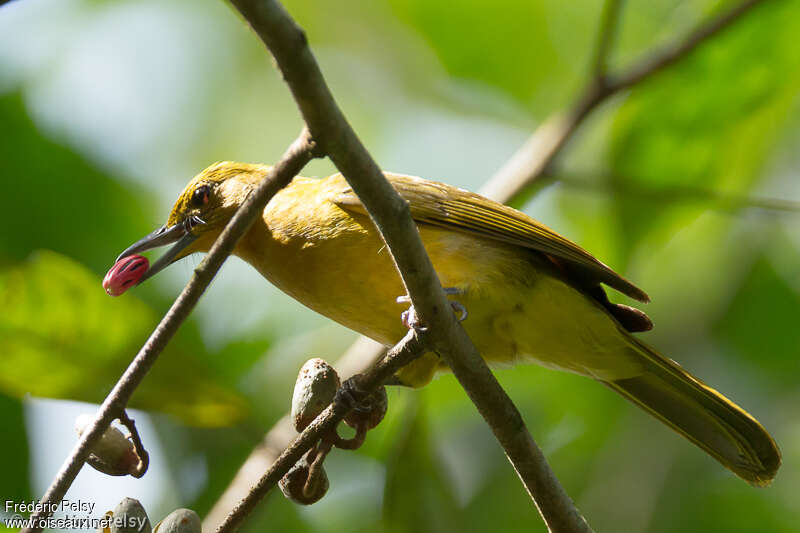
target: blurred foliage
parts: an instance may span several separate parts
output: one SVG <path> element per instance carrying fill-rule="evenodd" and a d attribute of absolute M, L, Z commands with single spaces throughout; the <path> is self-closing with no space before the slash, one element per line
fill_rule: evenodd
<path fill-rule="evenodd" d="M 21 95 L 17 93 L 9 93 L 0 97 L 0 119 L 6 132 L 0 144 L 0 158 L 5 186 L 7 208 L 0 210 L 0 224 L 4 229 L 0 243 L 0 259 L 7 261 L 19 261 L 24 259 L 35 249 L 46 248 L 75 257 L 99 273 L 109 264 L 108 249 L 108 236 L 115 234 L 135 234 L 145 228 L 146 203 L 140 191 L 131 191 L 72 151 L 48 139 L 37 130 L 27 115 Z"/>
<path fill-rule="evenodd" d="M 724 33 L 651 82 L 646 82 L 633 90 L 615 117 L 609 156 L 611 180 L 654 187 L 674 187 L 698 185 L 720 192 L 747 190 L 762 176 L 759 172 L 775 145 L 800 88 L 800 49 L 792 44 L 800 28 L 800 19 L 792 2 L 769 2 L 739 24 L 734 31 Z M 682 205 L 678 205 L 679 216 L 668 217 L 676 212 L 676 206 L 663 202 L 631 202 L 621 197 L 616 204 L 619 225 L 627 255 L 648 233 L 667 237 L 675 232 L 676 224 L 685 225 L 690 218 Z M 697 215 L 704 210 L 707 202 L 694 205 Z"/>
<path fill-rule="evenodd" d="M 485 2 L 474 0 L 460 2 L 457 10 L 448 1 L 391 0 L 390 3 L 398 15 L 422 35 L 436 53 L 448 73 L 456 77 L 477 81 L 503 91 L 535 112 L 542 113 L 567 104 L 577 85 L 583 82 L 583 76 L 596 29 L 595 22 L 601 3 L 585 1 L 565 3 L 550 1 L 526 2 L 503 0 L 492 4 L 492 16 L 488 16 Z"/>
<path fill-rule="evenodd" d="M 11 200 L 0 216 L 0 223 L 5 229 L 0 246 L 0 259 L 11 265 L 0 271 L 0 304 L 5 311 L 0 318 L 0 391 L 20 397 L 29 393 L 39 396 L 97 402 L 103 399 L 156 323 L 156 314 L 145 304 L 135 298 L 113 301 L 102 290 L 100 277 L 70 257 L 76 258 L 99 272 L 109 263 L 108 235 L 135 234 L 145 226 L 140 221 L 145 211 L 134 193 L 67 149 L 43 138 L 26 117 L 18 94 L 0 98 L 0 120 L 16 133 L 0 143 L 4 177 L 19 176 L 8 189 Z M 244 416 L 245 402 L 216 378 L 180 343 L 172 343 L 149 381 L 143 384 L 131 405 L 174 413 L 192 424 L 228 425 Z M 34 251 L 40 246 L 54 251 Z"/>
<path fill-rule="evenodd" d="M 783 387 L 791 387 L 796 384 L 797 358 L 800 341 L 800 329 L 794 326 L 800 304 L 800 295 L 775 269 L 763 255 L 755 263 L 742 284 L 725 314 L 715 328 L 718 337 L 733 346 L 739 356 L 748 359 L 762 368 L 765 375 Z M 759 324 L 759 335 L 754 337 L 750 329 L 750 324 Z M 800 263 L 796 266 L 800 272 Z"/>
<path fill-rule="evenodd" d="M 21 401 L 0 393 L 0 418 L 3 422 L 3 430 L 5 434 L 2 443 L 2 452 L 5 457 L 13 458 L 13 461 L 3 461 L 4 476 L 0 486 L 4 498 L 16 501 L 29 500 L 32 495 L 28 474 L 28 466 L 29 456 L 27 442 L 27 435 L 24 422 L 24 413 Z"/>
<path fill-rule="evenodd" d="M 100 280 L 74 261 L 51 252 L 41 251 L 20 266 L 0 271 L 0 305 L 8 311 L 0 319 L 0 350 L 4 356 L 0 362 L 0 389 L 9 394 L 20 396 L 27 394 L 100 403 L 156 322 L 153 312 L 140 301 L 130 297 L 116 303 L 99 290 Z M 179 342 L 167 349 L 158 367 L 138 390 L 131 406 L 153 409 L 177 415 L 189 423 L 205 425 L 228 425 L 240 419 L 245 409 L 244 401 L 226 387 L 199 363 L 194 355 L 181 350 Z"/>
<path fill-rule="evenodd" d="M 405 403 L 397 429 L 390 437 L 391 447 L 386 450 L 386 462 L 387 490 L 384 496 L 383 517 L 385 521 L 393 526 L 392 531 L 442 531 L 463 530 L 462 516 L 455 501 L 453 489 L 444 476 L 442 466 L 436 456 L 432 444 L 428 421 L 419 403 L 414 401 Z M 419 486 L 419 490 L 405 490 L 405 487 Z M 426 482 L 418 485 L 418 479 Z M 409 515 L 408 509 L 416 511 Z"/>
<path fill-rule="evenodd" d="M 598 531 L 796 531 L 800 515 L 800 397 L 796 317 L 800 315 L 799 214 L 750 206 L 748 196 L 799 199 L 797 142 L 800 138 L 800 50 L 795 44 L 800 16 L 790 0 L 771 0 L 670 68 L 604 105 L 582 127 L 553 169 L 551 185 L 538 190 L 524 209 L 573 239 L 647 289 L 655 301 L 647 307 L 657 327 L 644 337 L 753 412 L 774 435 L 784 453 L 784 464 L 772 489 L 754 490 L 658 423 L 590 380 L 529 365 L 497 371 L 564 485 Z M 35 497 L 54 473 L 41 467 L 54 461 L 29 453 L 27 441 L 42 438 L 25 406 L 37 396 L 98 402 L 111 387 L 190 274 L 193 258 L 116 300 L 104 295 L 99 280 L 117 252 L 161 223 L 177 192 L 189 177 L 216 159 L 272 162 L 301 127 L 296 107 L 257 39 L 231 9 L 220 1 L 24 0 L 0 8 L 0 176 L 6 200 L 0 214 L 0 407 L 5 426 L 0 497 L 18 499 Z M 395 170 L 475 188 L 508 158 L 538 121 L 569 104 L 585 84 L 601 3 L 510 0 L 495 3 L 395 0 L 383 2 L 287 0 L 285 5 L 305 29 L 335 95 L 372 154 Z M 297 369 L 311 355 L 333 361 L 354 336 L 296 305 L 234 259 L 224 270 L 133 397 L 133 404 L 152 412 L 157 434 L 143 435 L 146 443 L 159 442 L 152 467 L 167 470 L 173 484 L 156 488 L 139 479 L 134 498 L 175 499 L 203 514 L 211 507 L 264 431 L 287 410 Z M 358 453 L 333 452 L 326 463 L 332 491 L 312 508 L 301 508 L 273 493 L 247 524 L 250 531 L 545 531 L 541 521 L 494 439 L 453 378 L 444 375 L 422 391 L 390 391 L 390 413 Z M 674 40 L 733 1 L 634 0 L 623 4 L 618 41 L 608 62 L 617 70 Z M 558 181 L 563 170 L 587 176 L 585 188 Z M 325 175 L 332 167 L 325 161 L 309 166 L 307 175 Z M 742 198 L 721 213 L 718 193 Z M 73 498 L 102 499 L 105 486 Z M 71 428 L 54 410 L 47 424 Z"/>

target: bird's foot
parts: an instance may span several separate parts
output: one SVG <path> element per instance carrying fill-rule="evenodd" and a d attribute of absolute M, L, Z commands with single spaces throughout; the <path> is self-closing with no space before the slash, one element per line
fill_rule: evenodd
<path fill-rule="evenodd" d="M 404 311 L 401 315 L 401 319 L 404 326 L 409 329 L 414 329 L 418 331 L 425 331 L 427 328 L 421 323 L 413 305 L 410 305 L 408 310 Z M 459 301 L 450 301 L 450 305 L 454 312 L 458 314 L 458 318 L 459 322 L 464 321 L 468 315 L 466 308 Z M 446 295 L 458 295 L 464 292 L 460 289 L 452 287 L 443 288 Z M 407 294 L 396 298 L 396 303 L 411 303 L 411 299 Z"/>

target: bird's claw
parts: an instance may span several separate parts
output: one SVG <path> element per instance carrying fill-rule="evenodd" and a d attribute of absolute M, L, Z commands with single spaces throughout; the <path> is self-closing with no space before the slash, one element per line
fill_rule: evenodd
<path fill-rule="evenodd" d="M 419 331 L 425 331 L 427 328 L 421 323 L 413 305 L 410 305 L 408 310 L 404 311 L 401 315 L 401 319 L 404 326 L 409 329 L 413 329 Z M 458 318 L 459 322 L 464 321 L 468 315 L 467 309 L 459 301 L 450 301 L 451 309 L 459 315 Z M 455 295 L 462 294 L 463 290 L 453 287 L 442 288 L 446 295 Z M 407 295 L 397 297 L 396 303 L 411 303 L 411 298 Z"/>
<path fill-rule="evenodd" d="M 457 301 L 450 301 L 450 305 L 454 312 L 459 314 L 458 321 L 462 322 L 468 317 L 468 312 L 464 305 Z"/>

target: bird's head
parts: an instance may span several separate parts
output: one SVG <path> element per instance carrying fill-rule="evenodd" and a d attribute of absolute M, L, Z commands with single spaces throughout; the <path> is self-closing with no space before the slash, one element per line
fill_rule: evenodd
<path fill-rule="evenodd" d="M 172 263 L 193 253 L 208 251 L 211 246 L 238 208 L 258 182 L 266 175 L 270 167 L 265 165 L 230 162 L 221 162 L 210 166 L 193 178 L 180 195 L 173 207 L 165 224 L 129 247 L 117 258 L 117 263 L 129 256 L 151 249 L 172 244 L 171 248 L 153 264 L 139 280 L 137 284 L 154 275 Z"/>

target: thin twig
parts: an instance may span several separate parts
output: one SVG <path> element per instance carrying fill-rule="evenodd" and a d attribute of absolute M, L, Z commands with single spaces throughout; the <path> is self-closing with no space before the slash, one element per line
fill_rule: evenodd
<path fill-rule="evenodd" d="M 557 156 L 578 128 L 593 110 L 612 96 L 639 83 L 679 61 L 715 35 L 728 28 L 754 7 L 766 0 L 745 0 L 737 5 L 701 24 L 686 36 L 659 50 L 649 54 L 639 62 L 617 74 L 607 73 L 603 76 L 603 83 L 599 84 L 594 79 L 589 82 L 574 105 L 568 111 L 556 113 L 547 118 L 525 143 L 492 177 L 481 190 L 481 194 L 506 204 L 546 173 Z"/>
<path fill-rule="evenodd" d="M 288 183 L 315 155 L 314 144 L 305 129 L 289 148 L 277 165 L 273 166 L 259 185 L 236 212 L 192 277 L 101 405 L 93 421 L 82 435 L 41 500 L 43 511 L 34 515 L 26 531 L 39 531 L 43 519 L 51 514 L 46 509 L 61 501 L 83 465 L 92 448 L 112 421 L 123 412 L 131 396 L 174 334 L 192 310 L 228 256 L 233 250 L 238 239 L 244 234 L 272 196 Z"/>
<path fill-rule="evenodd" d="M 252 488 L 245 498 L 236 505 L 217 529 L 217 533 L 228 533 L 236 530 L 258 503 L 297 462 L 324 436 L 335 430 L 336 425 L 351 411 L 352 404 L 343 400 L 343 394 L 337 394 L 333 402 L 291 442 Z M 359 392 L 364 395 L 368 395 L 379 387 L 398 370 L 426 352 L 425 344 L 418 331 L 410 330 L 402 340 L 388 352 L 386 356 L 374 366 L 359 376 L 357 381 Z"/>
<path fill-rule="evenodd" d="M 314 456 L 307 456 L 310 462 L 308 469 L 308 476 L 305 484 L 303 488 L 303 495 L 306 497 L 311 497 L 320 481 L 324 476 L 323 462 L 333 447 L 333 441 L 323 436 L 322 440 L 318 443 L 314 451 L 308 453 Z"/>
<path fill-rule="evenodd" d="M 729 27 L 754 7 L 767 0 L 745 0 L 701 24 L 684 38 L 649 55 L 639 62 L 619 74 L 608 76 L 608 88 L 611 93 L 615 93 L 639 83 L 657 73 L 670 66 L 689 54 L 712 37 Z"/>
<path fill-rule="evenodd" d="M 611 47 L 615 38 L 619 21 L 622 4 L 622 0 L 606 0 L 604 5 L 600 27 L 598 33 L 598 39 L 594 50 L 591 73 L 591 77 L 602 83 L 605 76 L 608 70 L 607 65 Z"/>
<path fill-rule="evenodd" d="M 223 521 L 232 508 L 241 500 L 246 497 L 252 486 L 256 484 L 262 475 L 297 435 L 291 417 L 288 412 L 274 424 L 240 467 L 234 477 L 203 520 L 203 531 L 214 531 Z M 347 379 L 373 366 L 386 355 L 386 347 L 364 336 L 358 338 L 334 365 L 340 376 Z"/>
<path fill-rule="evenodd" d="M 340 449 L 355 450 L 361 447 L 365 441 L 368 430 L 367 425 L 361 422 L 356 428 L 356 432 L 354 436 L 347 439 L 337 436 L 335 443 L 336 447 Z"/>
<path fill-rule="evenodd" d="M 306 35 L 276 0 L 232 0 L 272 53 L 314 138 L 342 173 L 363 204 L 384 240 L 420 319 L 430 330 L 430 347 L 444 359 L 496 436 L 551 531 L 591 531 L 550 468 L 527 429 L 521 416 L 455 318 L 437 275 L 425 250 L 407 204 L 391 186 L 352 129 L 336 103 L 307 44 Z"/>
<path fill-rule="evenodd" d="M 541 179 L 556 181 L 566 187 L 602 192 L 612 191 L 616 194 L 651 200 L 660 204 L 668 204 L 672 202 L 701 201 L 719 209 L 729 211 L 749 209 L 790 213 L 800 212 L 800 201 L 730 193 L 691 185 L 661 186 L 655 187 L 647 186 L 630 178 L 624 178 L 617 176 L 605 176 L 601 173 L 595 173 L 589 178 L 574 174 L 559 174 L 555 176 L 546 175 Z"/>
<path fill-rule="evenodd" d="M 131 473 L 132 477 L 141 478 L 146 472 L 149 465 L 149 455 L 144 446 L 133 419 L 128 416 L 127 412 L 124 408 L 118 417 L 117 417 L 121 424 L 127 428 L 130 433 L 128 437 L 131 441 L 134 447 L 134 449 L 141 462 L 136 466 L 136 471 Z"/>

